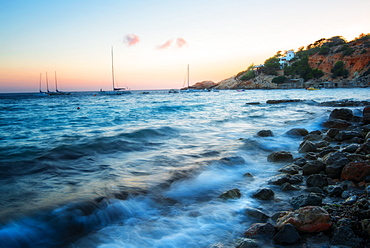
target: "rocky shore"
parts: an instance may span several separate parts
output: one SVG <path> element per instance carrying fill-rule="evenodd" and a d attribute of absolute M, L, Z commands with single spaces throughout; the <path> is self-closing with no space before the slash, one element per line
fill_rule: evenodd
<path fill-rule="evenodd" d="M 267 159 L 272 163 L 283 163 L 276 176 L 270 179 L 267 187 L 261 188 L 251 195 L 261 203 L 258 209 L 246 207 L 244 214 L 256 221 L 252 225 L 246 226 L 244 236 L 236 241 L 233 247 L 242 248 L 275 247 L 320 247 L 324 248 L 334 247 L 339 248 L 352 247 L 357 248 L 370 247 L 370 106 L 364 106 L 360 116 L 347 107 L 363 106 L 365 102 L 346 101 L 320 103 L 324 106 L 341 106 L 332 111 L 328 120 L 322 124 L 324 130 L 318 130 L 311 132 L 301 128 L 295 128 L 287 132 L 287 134 L 303 140 L 297 149 L 302 157 L 294 158 L 290 152 L 280 151 L 270 154 Z M 240 198 L 240 189 L 233 189 L 222 194 L 219 198 L 226 199 Z M 256 135 L 263 137 L 275 135 L 271 130 L 262 130 Z M 269 211 L 273 205 L 286 206 L 282 211 L 273 212 Z M 281 193 L 287 195 L 288 202 L 282 203 L 280 197 Z M 209 247 L 213 248 L 231 247 L 219 243 Z M 245 177 L 254 177 L 248 172 Z"/>

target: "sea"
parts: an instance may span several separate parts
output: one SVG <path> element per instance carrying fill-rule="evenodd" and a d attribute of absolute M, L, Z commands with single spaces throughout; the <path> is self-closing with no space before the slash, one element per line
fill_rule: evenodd
<path fill-rule="evenodd" d="M 143 92 L 134 90 L 132 95 L 105 96 L 90 92 L 73 92 L 69 95 L 40 97 L 30 93 L 18 94 L 0 94 L 0 248 L 35 247 L 99 248 L 118 247 L 132 248 L 141 247 L 170 248 L 174 247 L 203 248 L 221 244 L 225 247 L 235 247 L 235 242 L 255 220 L 245 214 L 245 208 L 257 208 L 271 215 L 277 211 L 291 209 L 286 200 L 295 193 L 281 191 L 277 186 L 269 185 L 268 181 L 284 164 L 267 161 L 268 154 L 278 151 L 290 151 L 295 159 L 303 155 L 297 152 L 302 138 L 288 136 L 286 132 L 293 128 L 304 128 L 309 131 L 322 130 L 322 124 L 335 107 L 319 106 L 321 102 L 341 100 L 370 100 L 370 88 L 326 89 L 308 91 L 304 89 L 274 90 L 249 90 L 243 91 L 227 90 L 171 94 L 163 90 Z M 254 192 L 263 187 L 269 187 L 275 191 L 275 199 L 267 202 L 250 197 Z M 219 197 L 225 192 L 234 189 L 240 189 L 241 198 L 225 200 Z M 256 134 L 262 130 L 270 130 L 275 134 L 271 137 L 261 137 Z M 284 100 L 297 99 L 302 101 L 268 104 L 267 100 Z M 361 115 L 363 107 L 351 107 L 355 115 Z"/>

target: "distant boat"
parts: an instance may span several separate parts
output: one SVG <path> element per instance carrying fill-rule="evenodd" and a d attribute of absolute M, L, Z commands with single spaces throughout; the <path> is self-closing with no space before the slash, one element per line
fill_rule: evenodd
<path fill-rule="evenodd" d="M 189 64 L 187 67 L 187 73 L 185 81 L 187 78 L 187 88 L 184 88 L 179 91 L 181 92 L 187 93 L 192 92 L 201 92 L 201 90 L 190 88 L 189 81 Z"/>
<path fill-rule="evenodd" d="M 309 87 L 307 88 L 305 89 L 307 90 L 321 90 L 319 88 Z"/>
<path fill-rule="evenodd" d="M 170 89 L 168 93 L 179 93 L 179 91 L 175 89 Z"/>
<path fill-rule="evenodd" d="M 55 71 L 55 76 L 54 81 L 55 79 L 55 86 L 56 90 L 57 91 L 53 92 L 48 91 L 48 94 L 51 95 L 69 95 L 72 93 L 68 92 L 63 92 L 58 90 L 57 82 L 57 78 L 56 73 Z"/>
<path fill-rule="evenodd" d="M 104 91 L 101 89 L 100 88 L 99 94 L 104 95 L 116 95 L 131 94 L 131 92 L 125 88 L 116 88 L 115 85 L 114 69 L 113 54 L 113 47 L 111 48 L 111 52 L 112 70 L 112 91 Z"/>
<path fill-rule="evenodd" d="M 36 96 L 49 96 L 45 91 L 44 93 L 41 89 L 42 79 L 42 73 L 40 73 L 39 84 L 39 93 L 33 94 Z"/>

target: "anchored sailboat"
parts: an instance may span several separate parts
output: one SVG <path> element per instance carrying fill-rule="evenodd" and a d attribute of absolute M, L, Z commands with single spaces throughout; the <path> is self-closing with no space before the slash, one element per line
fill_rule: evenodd
<path fill-rule="evenodd" d="M 39 84 L 39 92 L 33 95 L 38 96 L 48 96 L 48 95 L 47 93 L 42 91 L 41 89 L 42 79 L 42 73 L 40 73 Z"/>
<path fill-rule="evenodd" d="M 57 80 L 57 76 L 55 71 L 55 76 L 54 78 L 55 82 L 55 86 L 56 90 L 57 91 L 53 92 L 48 91 L 48 94 L 51 95 L 69 95 L 72 93 L 68 92 L 63 92 L 58 90 Z"/>
<path fill-rule="evenodd" d="M 186 93 L 191 92 L 200 92 L 200 90 L 196 89 L 194 89 L 190 88 L 189 81 L 189 64 L 187 67 L 187 77 L 186 75 L 187 83 L 187 87 L 185 88 L 183 88 L 179 91 L 182 92 Z"/>
<path fill-rule="evenodd" d="M 131 94 L 131 92 L 125 88 L 116 88 L 115 85 L 114 69 L 113 52 L 113 46 L 111 49 L 111 53 L 112 73 L 112 86 L 113 90 L 111 91 L 104 91 L 101 89 L 100 88 L 99 94 L 106 95 L 118 95 L 127 94 Z"/>

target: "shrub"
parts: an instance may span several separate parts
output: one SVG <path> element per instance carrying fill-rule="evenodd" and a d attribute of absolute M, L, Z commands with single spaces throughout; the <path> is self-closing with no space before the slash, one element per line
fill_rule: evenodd
<path fill-rule="evenodd" d="M 327 46 L 324 46 L 320 48 L 319 55 L 325 55 L 329 54 L 330 50 L 331 49 Z"/>
<path fill-rule="evenodd" d="M 330 71 L 334 74 L 332 74 L 332 78 L 342 77 L 344 78 L 348 77 L 349 73 L 348 70 L 344 69 L 344 62 L 342 61 L 338 61 L 334 66 L 332 70 Z"/>
<path fill-rule="evenodd" d="M 276 77 L 272 79 L 272 83 L 281 84 L 285 83 L 287 78 L 284 76 L 280 76 Z"/>

